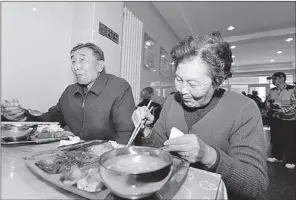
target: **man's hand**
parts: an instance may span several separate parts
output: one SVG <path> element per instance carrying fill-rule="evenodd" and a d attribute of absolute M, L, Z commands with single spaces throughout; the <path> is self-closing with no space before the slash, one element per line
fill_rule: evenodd
<path fill-rule="evenodd" d="M 283 114 L 284 112 L 284 110 L 280 109 L 272 109 L 272 111 L 279 114 Z"/>
<path fill-rule="evenodd" d="M 164 143 L 165 147 L 162 149 L 169 152 L 176 152 L 184 159 L 192 163 L 198 162 L 198 161 L 208 166 L 212 166 L 216 162 L 217 156 L 217 154 L 215 150 L 211 147 L 206 144 L 199 138 L 194 134 L 186 134 L 186 135 L 178 137 L 168 140 Z"/>
<path fill-rule="evenodd" d="M 148 111 L 147 107 L 145 106 L 141 107 L 139 107 L 133 112 L 132 116 L 132 120 L 134 124 L 135 128 L 141 120 L 146 118 L 147 120 L 145 124 L 145 125 L 149 125 L 153 123 L 154 119 L 154 116 L 149 112 Z"/>
<path fill-rule="evenodd" d="M 6 100 L 5 101 L 1 106 L 1 112 L 2 112 L 4 117 L 9 120 L 16 121 L 22 120 L 25 116 L 25 109 L 19 104 L 18 100 L 14 100 L 10 102 Z"/>

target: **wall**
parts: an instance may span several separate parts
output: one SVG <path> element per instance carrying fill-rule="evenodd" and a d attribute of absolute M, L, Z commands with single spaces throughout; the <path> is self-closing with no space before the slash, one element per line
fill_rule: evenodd
<path fill-rule="evenodd" d="M 123 12 L 123 2 L 74 2 L 74 16 L 73 20 L 72 41 L 72 46 L 82 42 L 92 42 L 101 47 L 104 52 L 105 58 L 106 68 L 106 72 L 118 76 L 120 75 L 120 67 L 121 45 L 122 28 Z M 119 45 L 115 43 L 103 36 L 98 33 L 99 27 L 99 22 L 103 23 L 114 31 L 120 35 Z"/>
<path fill-rule="evenodd" d="M 1 19 L 2 46 L 1 81 L 1 90 L 2 100 L 11 100 L 16 97 L 24 107 L 38 109 L 42 111 L 46 111 L 51 106 L 56 104 L 58 99 L 65 88 L 69 83 L 73 82 L 73 78 L 71 74 L 69 54 L 71 47 L 71 39 L 73 12 L 73 3 L 69 2 L 2 2 Z"/>
<path fill-rule="evenodd" d="M 144 23 L 144 32 L 145 32 L 156 41 L 156 52 L 158 52 L 155 58 L 156 70 L 155 72 L 145 69 L 144 70 L 142 66 L 141 73 L 141 89 L 145 87 L 150 85 L 151 82 L 155 81 L 159 81 L 163 84 L 172 84 L 172 81 L 164 79 L 159 75 L 160 51 L 160 45 L 169 53 L 175 44 L 177 44 L 179 40 L 172 30 L 170 28 L 151 2 L 146 2 L 125 2 L 125 6 L 136 16 Z"/>
<path fill-rule="evenodd" d="M 93 35 L 93 41 L 102 48 L 105 54 L 106 72 L 119 76 L 120 74 L 120 69 L 121 49 L 121 45 L 123 18 L 123 12 L 124 2 L 97 2 L 95 3 L 94 26 L 94 30 L 96 30 Z M 105 37 L 101 36 L 98 32 L 99 28 L 99 22 L 101 22 L 110 28 L 118 34 L 119 34 L 119 45 L 110 40 Z"/>
<path fill-rule="evenodd" d="M 96 3 L 90 2 L 75 2 L 74 5 L 74 14 L 72 22 L 72 26 L 71 45 L 73 46 L 77 45 L 79 43 L 92 42 L 93 32 L 93 28 L 94 8 L 94 4 Z"/>
<path fill-rule="evenodd" d="M 120 75 L 120 57 L 121 53 L 120 44 L 116 44 L 98 34 L 99 21 L 101 21 L 115 31 L 121 36 L 122 32 L 123 2 L 20 2 L 4 2 L 2 5 L 1 21 L 2 27 L 2 61 L 1 78 L 2 86 L 1 90 L 2 100 L 11 100 L 16 97 L 24 107 L 28 108 L 37 109 L 44 112 L 50 107 L 56 104 L 63 91 L 67 86 L 75 81 L 70 66 L 70 57 L 69 53 L 73 46 L 81 42 L 94 42 L 104 50 L 106 62 L 106 71 L 116 75 Z"/>

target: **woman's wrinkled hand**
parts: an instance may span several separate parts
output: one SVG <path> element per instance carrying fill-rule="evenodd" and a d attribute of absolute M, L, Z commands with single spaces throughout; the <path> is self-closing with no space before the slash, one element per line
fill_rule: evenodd
<path fill-rule="evenodd" d="M 195 163 L 196 162 L 201 161 L 205 158 L 206 150 L 206 144 L 199 138 L 194 134 L 187 134 L 182 136 L 167 140 L 164 144 L 166 146 L 162 149 L 169 152 L 175 152 L 179 154 L 181 158 L 185 159 L 191 163 Z"/>

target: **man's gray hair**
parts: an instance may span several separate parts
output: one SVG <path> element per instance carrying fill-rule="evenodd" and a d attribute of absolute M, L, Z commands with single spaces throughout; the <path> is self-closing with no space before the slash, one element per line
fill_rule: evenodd
<path fill-rule="evenodd" d="M 96 45 L 92 43 L 80 43 L 74 47 L 73 48 L 70 53 L 71 54 L 77 50 L 78 50 L 82 48 L 88 48 L 92 50 L 93 52 L 93 56 L 94 54 L 97 58 L 97 60 L 100 60 L 105 61 L 104 54 L 103 50 L 99 47 Z"/>

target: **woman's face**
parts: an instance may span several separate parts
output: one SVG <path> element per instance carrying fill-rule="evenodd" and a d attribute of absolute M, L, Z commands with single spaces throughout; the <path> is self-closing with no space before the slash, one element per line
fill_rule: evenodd
<path fill-rule="evenodd" d="M 212 80 L 208 74 L 208 69 L 207 65 L 200 60 L 196 58 L 191 60 L 186 60 L 178 64 L 175 76 L 175 87 L 179 93 L 180 93 L 184 103 L 188 107 L 199 107 L 204 105 L 208 103 L 209 99 L 213 96 L 214 89 L 212 85 Z"/>

